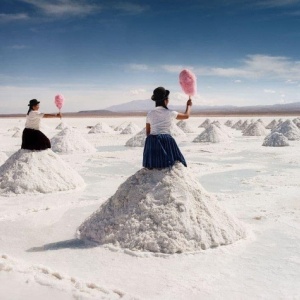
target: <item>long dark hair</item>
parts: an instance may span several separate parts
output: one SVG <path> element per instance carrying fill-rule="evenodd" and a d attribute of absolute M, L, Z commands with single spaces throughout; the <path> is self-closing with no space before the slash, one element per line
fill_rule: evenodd
<path fill-rule="evenodd" d="M 29 108 L 27 114 L 28 116 L 29 114 L 33 109 L 33 106 L 29 106 Z"/>
<path fill-rule="evenodd" d="M 162 100 L 157 100 L 155 101 L 156 105 L 156 107 L 162 106 L 163 107 L 166 109 L 168 109 L 168 108 L 165 103 L 165 100 L 169 99 L 167 98 L 166 98 Z"/>

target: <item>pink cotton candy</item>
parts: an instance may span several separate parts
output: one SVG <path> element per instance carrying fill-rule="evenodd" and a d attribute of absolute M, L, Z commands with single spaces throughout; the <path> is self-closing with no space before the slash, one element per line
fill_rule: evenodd
<path fill-rule="evenodd" d="M 64 100 L 64 97 L 60 94 L 59 94 L 55 96 L 55 104 L 59 110 L 62 108 Z"/>
<path fill-rule="evenodd" d="M 197 92 L 197 79 L 194 73 L 193 73 L 189 70 L 185 69 L 181 71 L 179 75 L 179 81 L 184 93 L 190 96 L 194 96 Z"/>

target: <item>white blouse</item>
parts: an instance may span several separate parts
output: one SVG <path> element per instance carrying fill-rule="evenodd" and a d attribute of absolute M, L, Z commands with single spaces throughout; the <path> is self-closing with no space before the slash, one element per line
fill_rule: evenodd
<path fill-rule="evenodd" d="M 170 129 L 173 122 L 176 118 L 178 114 L 178 112 L 170 110 L 160 106 L 158 106 L 153 110 L 149 111 L 147 115 L 146 122 L 150 124 L 150 134 L 154 135 L 161 134 L 171 134 Z"/>
<path fill-rule="evenodd" d="M 40 129 L 40 122 L 44 115 L 45 114 L 38 111 L 34 111 L 32 110 L 26 117 L 25 129 L 26 128 L 38 130 Z"/>

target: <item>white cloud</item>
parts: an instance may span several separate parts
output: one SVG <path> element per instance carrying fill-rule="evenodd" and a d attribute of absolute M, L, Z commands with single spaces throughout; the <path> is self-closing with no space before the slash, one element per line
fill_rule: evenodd
<path fill-rule="evenodd" d="M 276 92 L 276 91 L 268 89 L 264 89 L 264 93 L 271 94 L 275 94 Z"/>
<path fill-rule="evenodd" d="M 46 0 L 21 0 L 24 2 L 30 4 L 34 6 L 40 10 L 45 14 L 53 17 L 74 16 L 85 16 L 99 11 L 102 8 L 98 5 L 94 4 L 90 4 L 86 2 L 81 1 L 61 0 L 52 1 Z"/>
<path fill-rule="evenodd" d="M 29 17 L 28 15 L 24 13 L 12 14 L 8 14 L 0 13 L 0 22 L 9 22 L 20 21 L 29 19 Z"/>
<path fill-rule="evenodd" d="M 145 93 L 147 91 L 144 89 L 133 89 L 135 90 L 130 90 L 130 94 L 133 95 L 140 95 Z"/>
<path fill-rule="evenodd" d="M 235 82 L 233 83 L 241 83 L 243 81 L 239 79 L 237 79 L 233 81 Z"/>

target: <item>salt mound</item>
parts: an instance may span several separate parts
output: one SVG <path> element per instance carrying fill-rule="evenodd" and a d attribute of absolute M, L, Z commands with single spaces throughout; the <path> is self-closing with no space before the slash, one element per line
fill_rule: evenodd
<path fill-rule="evenodd" d="M 177 164 L 171 169 L 155 170 L 141 169 L 119 186 L 117 192 L 111 197 L 78 228 L 78 235 L 80 239 L 96 242 L 101 245 L 111 243 L 123 248 L 134 250 L 157 252 L 170 254 L 202 250 L 223 245 L 227 245 L 246 237 L 246 231 L 242 224 L 222 208 L 216 200 L 205 192 L 194 176 L 192 172 L 181 164 Z"/>
<path fill-rule="evenodd" d="M 266 129 L 260 121 L 257 121 L 251 124 L 244 130 L 243 135 L 244 136 L 262 136 L 267 135 L 267 131 Z"/>
<path fill-rule="evenodd" d="M 145 142 L 146 138 L 146 130 L 145 128 L 131 138 L 126 142 L 125 146 L 132 147 L 144 147 Z"/>
<path fill-rule="evenodd" d="M 300 131 L 298 127 L 290 120 L 286 120 L 286 121 L 274 128 L 272 132 L 276 132 L 281 133 L 290 140 L 300 140 Z"/>
<path fill-rule="evenodd" d="M 197 127 L 202 128 L 200 127 L 204 128 L 207 128 L 211 123 L 210 119 L 206 119 L 202 124 Z"/>
<path fill-rule="evenodd" d="M 265 128 L 266 126 L 266 125 L 262 119 L 260 119 L 256 120 L 261 123 Z"/>
<path fill-rule="evenodd" d="M 186 121 L 182 120 L 181 120 L 176 124 L 183 132 L 188 133 L 194 133 L 195 131 L 196 130 L 192 128 Z"/>
<path fill-rule="evenodd" d="M 12 137 L 17 138 L 22 137 L 22 131 L 21 130 L 17 130 L 12 136 Z"/>
<path fill-rule="evenodd" d="M 62 122 L 58 125 L 57 126 L 55 129 L 60 130 L 62 130 L 68 127 L 70 127 L 64 122 Z"/>
<path fill-rule="evenodd" d="M 298 128 L 300 128 L 300 118 L 299 117 L 294 119 L 293 120 L 293 121 Z"/>
<path fill-rule="evenodd" d="M 213 124 L 212 124 L 193 140 L 193 142 L 206 142 L 217 143 L 227 141 L 229 140 L 229 136 L 224 132 L 217 126 Z"/>
<path fill-rule="evenodd" d="M 175 137 L 178 136 L 186 136 L 185 132 L 174 123 L 172 123 L 170 128 L 170 132 L 171 136 Z"/>
<path fill-rule="evenodd" d="M 251 121 L 247 119 L 248 120 L 246 120 L 241 124 L 240 129 L 240 131 L 241 129 L 243 133 L 244 132 L 248 126 L 252 124 L 254 122 L 251 122 Z"/>
<path fill-rule="evenodd" d="M 140 129 L 135 123 L 131 122 L 119 133 L 122 134 L 133 134 L 137 133 Z"/>
<path fill-rule="evenodd" d="M 7 130 L 10 132 L 11 131 L 19 131 L 22 129 L 20 127 L 16 126 Z"/>
<path fill-rule="evenodd" d="M 288 139 L 282 134 L 277 132 L 273 132 L 265 138 L 263 143 L 262 146 L 277 147 L 289 146 Z"/>
<path fill-rule="evenodd" d="M 233 125 L 233 121 L 232 120 L 228 120 L 223 124 L 229 127 L 232 127 Z"/>
<path fill-rule="evenodd" d="M 243 122 L 241 121 L 243 120 L 240 120 L 236 122 L 232 127 L 233 129 L 240 130 L 240 128 Z"/>
<path fill-rule="evenodd" d="M 275 128 L 278 124 L 278 123 L 275 119 L 271 121 L 266 127 L 266 129 L 271 129 L 271 130 Z"/>
<path fill-rule="evenodd" d="M 50 149 L 39 151 L 33 151 L 21 149 L 7 159 L 7 160 L 0 168 L 0 194 L 7 194 L 48 193 L 71 190 L 83 187 L 84 185 L 84 181 L 78 173 L 70 167 L 56 154 Z"/>
<path fill-rule="evenodd" d="M 114 128 L 114 131 L 121 131 L 125 129 L 128 124 L 128 122 L 124 122 Z"/>
<path fill-rule="evenodd" d="M 88 153 L 95 152 L 96 150 L 81 134 L 78 130 L 73 129 L 69 127 L 67 127 L 60 132 L 51 139 L 51 147 L 54 152 L 65 153 Z"/>
<path fill-rule="evenodd" d="M 101 123 L 98 123 L 93 127 L 91 129 L 88 133 L 90 134 L 91 133 L 112 133 L 113 131 L 113 129 L 107 124 L 103 122 L 99 122 Z"/>
<path fill-rule="evenodd" d="M 8 158 L 8 157 L 5 153 L 1 152 L 0 153 L 0 167 Z"/>

